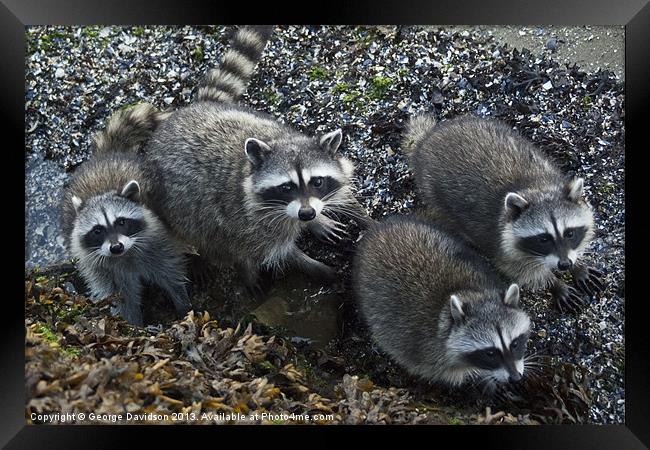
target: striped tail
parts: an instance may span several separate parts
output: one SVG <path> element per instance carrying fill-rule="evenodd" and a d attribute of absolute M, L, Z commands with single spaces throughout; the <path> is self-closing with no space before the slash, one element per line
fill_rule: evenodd
<path fill-rule="evenodd" d="M 432 115 L 420 115 L 409 120 L 402 141 L 402 151 L 406 154 L 411 154 L 415 149 L 417 145 L 433 127 L 436 123 L 436 118 Z"/>
<path fill-rule="evenodd" d="M 162 120 L 168 117 L 170 113 L 161 112 L 152 105 L 148 103 L 141 103 L 134 106 L 119 110 L 111 115 L 104 130 L 94 134 L 93 139 L 93 153 L 97 154 L 111 152 L 136 152 L 142 144 L 149 139 Z"/>
<path fill-rule="evenodd" d="M 195 97 L 195 101 L 236 102 L 245 92 L 256 65 L 273 30 L 273 26 L 245 26 L 235 31 L 230 48 L 224 55 L 220 66 L 209 71 L 199 85 Z"/>

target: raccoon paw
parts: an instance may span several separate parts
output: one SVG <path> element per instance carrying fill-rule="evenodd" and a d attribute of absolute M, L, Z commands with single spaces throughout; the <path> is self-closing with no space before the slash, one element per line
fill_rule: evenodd
<path fill-rule="evenodd" d="M 576 284 L 582 291 L 593 297 L 597 293 L 603 290 L 605 286 L 602 280 L 603 273 L 591 267 L 577 266 L 573 272 L 573 276 Z"/>
<path fill-rule="evenodd" d="M 317 236 L 321 241 L 327 243 L 332 244 L 336 244 L 340 242 L 343 238 L 348 236 L 348 233 L 344 230 L 337 228 L 332 229 L 327 229 L 321 234 Z"/>
<path fill-rule="evenodd" d="M 341 239 L 348 236 L 347 231 L 343 228 L 344 227 L 331 219 L 327 226 L 319 225 L 315 225 L 310 228 L 311 232 L 322 242 L 330 244 L 336 244 L 341 241 Z"/>
<path fill-rule="evenodd" d="M 557 308 L 563 313 L 567 310 L 571 312 L 577 312 L 587 304 L 583 297 L 576 289 L 558 281 L 553 288 L 553 295 L 555 299 Z"/>

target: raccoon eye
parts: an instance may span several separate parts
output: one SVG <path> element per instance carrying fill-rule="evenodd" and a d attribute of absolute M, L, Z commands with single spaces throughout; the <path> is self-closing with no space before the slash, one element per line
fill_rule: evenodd
<path fill-rule="evenodd" d="M 285 183 L 281 185 L 280 184 L 279 188 L 281 191 L 288 192 L 292 190 L 293 188 L 293 183 Z"/>
<path fill-rule="evenodd" d="M 102 233 L 103 231 L 103 227 L 98 225 L 97 224 L 94 228 L 93 226 L 92 232 L 96 235 L 98 235 Z"/>
<path fill-rule="evenodd" d="M 545 244 L 549 242 L 550 242 L 550 237 L 546 235 L 542 235 L 544 236 L 539 237 L 539 239 L 538 239 L 540 243 Z"/>
<path fill-rule="evenodd" d="M 496 351 L 493 349 L 487 349 L 489 350 L 485 350 L 486 357 L 487 356 L 491 358 L 494 358 L 496 355 Z"/>
<path fill-rule="evenodd" d="M 117 220 L 116 223 L 119 226 L 124 226 L 126 222 L 124 218 L 121 218 Z"/>
<path fill-rule="evenodd" d="M 575 231 L 573 230 L 566 230 L 564 234 L 566 239 L 572 239 L 575 235 Z"/>
<path fill-rule="evenodd" d="M 321 187 L 323 183 L 323 178 L 321 177 L 316 177 L 312 179 L 312 183 L 314 187 Z"/>

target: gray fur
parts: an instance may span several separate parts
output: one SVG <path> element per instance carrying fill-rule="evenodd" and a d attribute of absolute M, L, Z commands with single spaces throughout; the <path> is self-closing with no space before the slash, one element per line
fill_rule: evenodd
<path fill-rule="evenodd" d="M 507 380 L 507 372 L 503 368 L 488 370 L 472 366 L 463 357 L 464 353 L 493 347 L 498 325 L 506 337 L 514 338 L 529 331 L 530 319 L 517 305 L 518 289 L 515 284 L 509 288 L 485 261 L 459 239 L 438 228 L 417 219 L 394 217 L 372 228 L 360 242 L 353 268 L 353 285 L 360 310 L 377 344 L 398 363 L 414 375 L 453 386 L 458 386 L 466 382 L 484 382 L 488 385 Z M 523 359 L 520 363 L 520 373 L 523 374 Z"/>
<path fill-rule="evenodd" d="M 147 158 L 159 175 L 158 206 L 175 232 L 197 248 L 199 253 L 211 260 L 236 265 L 244 271 L 257 272 L 260 267 L 282 269 L 289 261 L 304 267 L 305 262 L 324 274 L 330 272 L 327 267 L 307 257 L 294 243 L 308 225 L 315 228 L 334 229 L 339 224 L 321 213 L 309 224 L 292 218 L 282 212 L 283 205 L 276 212 L 268 207 L 255 191 L 257 184 L 273 175 L 290 173 L 297 164 L 304 168 L 324 166 L 342 182 L 340 190 L 326 202 L 333 211 L 346 212 L 357 205 L 351 190 L 352 165 L 340 156 L 336 157 L 321 148 L 317 138 L 305 136 L 269 117 L 238 106 L 201 102 L 177 111 L 154 133 L 145 150 Z M 263 162 L 255 166 L 246 156 L 244 144 L 251 136 L 262 141 L 271 148 Z"/>
<path fill-rule="evenodd" d="M 93 154 L 97 155 L 116 152 L 133 153 L 137 151 L 149 137 L 158 124 L 168 117 L 169 113 L 158 111 L 153 105 L 146 103 L 140 103 L 131 107 L 124 108 L 112 114 L 108 121 L 104 130 L 96 133 L 93 137 Z"/>
<path fill-rule="evenodd" d="M 152 183 L 143 170 L 141 162 L 133 152 L 164 116 L 160 114 L 149 104 L 121 111 L 112 116 L 105 130 L 95 136 L 98 153 L 76 171 L 65 192 L 62 206 L 63 227 L 66 243 L 88 288 L 93 299 L 101 299 L 112 294 L 121 294 L 123 300 L 115 311 L 132 324 L 142 325 L 141 301 L 143 285 L 147 283 L 158 285 L 173 302 L 179 314 L 184 314 L 191 308 L 185 285 L 185 263 L 181 246 L 148 206 Z M 105 224 L 107 217 L 126 217 L 143 221 L 145 225 L 144 230 L 130 236 L 120 235 L 119 241 L 125 245 L 126 251 L 118 256 L 102 253 L 102 248 L 90 249 L 84 244 L 83 236 L 95 226 Z"/>
<path fill-rule="evenodd" d="M 593 212 L 582 196 L 582 180 L 568 180 L 552 162 L 530 142 L 510 129 L 507 125 L 494 120 L 466 117 L 446 121 L 439 124 L 425 116 L 413 119 L 406 132 L 403 145 L 415 175 L 417 189 L 437 222 L 461 235 L 477 248 L 509 279 L 521 285 L 536 288 L 560 285 L 567 286 L 553 275 L 551 266 L 557 261 L 552 257 L 545 259 L 523 251 L 515 245 L 521 237 L 532 235 L 544 229 L 544 224 L 549 223 L 551 215 L 560 223 L 569 222 L 586 227 L 587 233 L 573 256 L 574 269 L 580 268 L 577 261 L 593 236 Z"/>
<path fill-rule="evenodd" d="M 269 116 L 232 103 L 234 91 L 224 100 L 218 95 L 203 95 L 199 89 L 198 101 L 173 113 L 154 133 L 144 151 L 150 169 L 158 181 L 156 185 L 156 206 L 174 232 L 196 248 L 199 254 L 213 262 L 236 266 L 250 287 L 257 287 L 258 272 L 262 268 L 281 270 L 289 266 L 329 279 L 334 275 L 333 269 L 307 256 L 296 245 L 297 238 L 307 228 L 323 239 L 337 238 L 342 229 L 341 224 L 326 215 L 328 211 L 367 217 L 366 213 L 355 200 L 351 190 L 353 164 L 335 152 L 342 139 L 340 131 L 331 133 L 320 138 L 307 136 Z M 314 199 L 318 215 L 308 222 L 291 217 L 288 204 L 270 204 L 261 198 L 262 189 L 282 184 L 283 179 L 289 181 L 296 168 L 325 171 L 340 183 L 342 187 L 327 198 Z M 202 86 L 210 85 L 224 71 L 223 67 L 209 73 Z"/>
<path fill-rule="evenodd" d="M 272 32 L 272 26 L 247 26 L 237 30 L 232 39 L 230 49 L 224 54 L 220 67 L 210 70 L 197 88 L 195 101 L 236 102 L 243 95 L 257 63 Z"/>

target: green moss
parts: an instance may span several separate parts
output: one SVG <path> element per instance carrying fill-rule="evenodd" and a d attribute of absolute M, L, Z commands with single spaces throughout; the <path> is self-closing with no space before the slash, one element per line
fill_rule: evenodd
<path fill-rule="evenodd" d="M 353 90 L 342 97 L 342 101 L 347 104 L 353 103 L 361 97 L 361 93 L 357 90 Z"/>
<path fill-rule="evenodd" d="M 71 308 L 58 310 L 58 313 L 62 321 L 66 323 L 74 323 L 79 316 L 84 312 L 84 308 L 80 308 L 76 306 L 72 306 Z"/>
<path fill-rule="evenodd" d="M 62 30 L 55 30 L 51 32 L 46 34 L 43 34 L 40 39 L 46 42 L 50 42 L 56 39 L 64 39 L 70 37 L 71 35 L 70 33 Z"/>
<path fill-rule="evenodd" d="M 359 112 L 363 112 L 365 109 L 365 103 L 367 99 L 360 91 L 354 89 L 343 95 L 341 99 L 344 104 L 349 108 L 356 108 Z"/>
<path fill-rule="evenodd" d="M 58 338 L 55 332 L 52 330 L 45 324 L 39 322 L 34 328 L 34 333 L 42 336 L 47 342 L 54 343 L 58 343 Z"/>
<path fill-rule="evenodd" d="M 370 98 L 375 99 L 379 99 L 385 96 L 393 82 L 393 78 L 378 75 L 373 77 L 371 81 L 371 86 L 368 94 Z"/>
<path fill-rule="evenodd" d="M 266 370 L 272 370 L 274 367 L 272 363 L 266 360 L 259 362 L 258 365 L 259 367 Z"/>
<path fill-rule="evenodd" d="M 355 43 L 360 46 L 365 47 L 367 46 L 377 38 L 376 33 L 376 28 L 362 26 L 357 28 Z"/>
<path fill-rule="evenodd" d="M 138 100 L 136 101 L 130 102 L 123 105 L 118 108 L 118 111 L 121 111 L 126 110 L 144 102 Z"/>
<path fill-rule="evenodd" d="M 333 94 L 342 93 L 348 91 L 351 87 L 349 83 L 343 82 L 339 83 L 338 83 L 332 88 L 332 92 Z"/>
<path fill-rule="evenodd" d="M 272 105 L 276 105 L 280 103 L 281 99 L 281 96 L 272 88 L 265 88 L 262 92 L 262 94 L 268 104 Z"/>
<path fill-rule="evenodd" d="M 306 358 L 303 354 L 297 352 L 295 360 L 295 366 L 305 374 L 307 384 L 319 388 L 323 388 L 328 386 L 328 381 L 319 376 L 311 364 Z"/>
<path fill-rule="evenodd" d="M 448 419 L 448 423 L 451 425 L 462 425 L 466 422 L 463 422 L 461 419 L 454 417 L 452 417 Z"/>
<path fill-rule="evenodd" d="M 583 97 L 583 104 L 586 106 L 591 105 L 593 101 L 592 97 L 588 95 L 587 95 Z"/>
<path fill-rule="evenodd" d="M 75 358 L 79 356 L 82 352 L 82 349 L 78 347 L 72 346 L 67 346 L 63 348 L 63 352 L 69 356 Z"/>
<path fill-rule="evenodd" d="M 611 182 L 607 182 L 607 183 L 595 187 L 596 191 L 600 193 L 605 194 L 609 194 L 614 193 L 616 189 L 616 185 L 615 184 Z"/>
<path fill-rule="evenodd" d="M 139 37 L 145 34 L 145 28 L 142 26 L 135 26 L 137 27 L 133 27 L 132 32 L 134 35 Z"/>
<path fill-rule="evenodd" d="M 80 33 L 82 36 L 94 38 L 98 36 L 99 32 L 98 27 L 82 27 Z"/>
<path fill-rule="evenodd" d="M 315 65 L 310 68 L 309 73 L 310 80 L 323 79 L 327 78 L 328 74 L 328 72 L 324 67 L 316 65 Z"/>
<path fill-rule="evenodd" d="M 196 46 L 193 51 L 193 57 L 196 63 L 197 61 L 197 63 L 203 60 L 204 54 L 203 50 L 201 46 Z"/>

